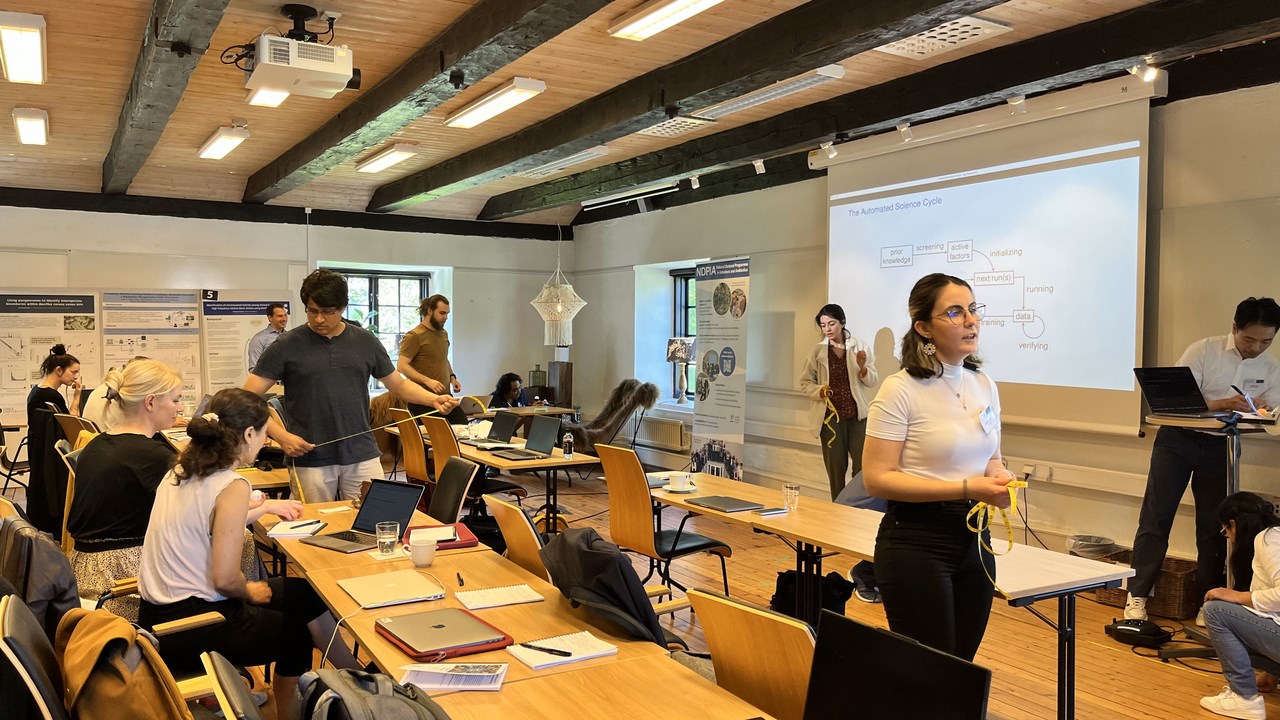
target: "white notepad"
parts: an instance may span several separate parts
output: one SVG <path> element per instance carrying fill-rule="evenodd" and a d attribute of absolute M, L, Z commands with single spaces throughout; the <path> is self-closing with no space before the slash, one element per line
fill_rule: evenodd
<path fill-rule="evenodd" d="M 523 647 L 519 644 L 508 646 L 507 651 L 534 670 L 552 666 L 616 654 L 618 650 L 617 646 L 598 639 L 589 632 L 583 631 L 575 633 L 528 642 L 532 645 L 566 651 L 573 653 L 567 657 L 555 655 Z"/>
<path fill-rule="evenodd" d="M 286 537 L 300 537 L 313 535 L 326 527 L 327 523 L 313 520 L 298 520 L 294 521 L 282 521 L 273 526 L 268 532 L 268 536 L 273 538 Z"/>
<path fill-rule="evenodd" d="M 455 598 L 468 610 L 482 609 L 517 604 L 539 602 L 545 600 L 541 595 L 526 584 L 514 585 L 455 592 Z"/>

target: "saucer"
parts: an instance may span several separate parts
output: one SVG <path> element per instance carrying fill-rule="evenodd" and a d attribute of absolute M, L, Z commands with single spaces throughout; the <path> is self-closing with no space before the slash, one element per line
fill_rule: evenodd
<path fill-rule="evenodd" d="M 691 484 L 687 489 L 675 489 L 669 484 L 660 488 L 661 490 L 672 493 L 679 494 L 689 494 L 697 492 L 697 487 Z"/>

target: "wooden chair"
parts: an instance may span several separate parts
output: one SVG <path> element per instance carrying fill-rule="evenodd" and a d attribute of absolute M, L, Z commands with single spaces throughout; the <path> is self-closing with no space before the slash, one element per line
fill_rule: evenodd
<path fill-rule="evenodd" d="M 815 636 L 807 623 L 751 604 L 695 588 L 688 591 L 687 595 L 704 633 L 715 671 L 716 684 L 779 720 L 802 720 L 815 647 Z"/>
<path fill-rule="evenodd" d="M 483 499 L 490 512 L 496 520 L 507 547 L 506 557 L 527 571 L 549 582 L 551 578 L 539 554 L 543 546 L 542 536 L 522 509 L 493 495 L 485 495 Z"/>
<path fill-rule="evenodd" d="M 216 652 L 206 652 L 201 654 L 201 660 L 207 677 L 210 681 L 214 695 L 224 718 L 239 720 L 261 720 L 261 716 L 243 677 L 236 667 Z"/>
<path fill-rule="evenodd" d="M 426 449 L 421 427 L 417 422 L 411 419 L 412 415 L 407 409 L 391 407 L 386 411 L 394 418 L 400 435 L 404 464 L 404 471 L 407 478 L 422 484 L 432 484 L 434 480 L 428 471 Z"/>
<path fill-rule="evenodd" d="M 5 707 L 4 717 L 21 718 L 40 718 L 44 720 L 70 720 L 70 716 L 63 703 L 64 683 L 53 646 L 40 623 L 18 596 L 9 595 L 0 599 L 0 657 L 8 667 L 0 674 L 10 680 L 0 684 L 0 705 Z"/>
<path fill-rule="evenodd" d="M 70 443 L 66 440 L 58 440 L 55 444 L 55 449 L 68 471 L 68 476 L 62 522 L 61 547 L 64 554 L 69 554 L 73 548 L 74 542 L 67 528 L 67 524 L 75 494 L 76 470 L 80 450 L 72 450 Z"/>
<path fill-rule="evenodd" d="M 461 457 L 461 450 L 451 426 L 445 418 L 437 416 L 429 416 L 422 419 L 423 424 L 427 431 L 431 442 L 432 454 L 435 471 L 437 478 L 450 457 Z M 473 484 L 469 497 L 475 501 L 483 495 L 500 492 L 510 494 L 520 499 L 528 496 L 528 491 L 519 484 L 480 475 Z"/>
<path fill-rule="evenodd" d="M 81 430 L 78 435 L 74 440 L 72 449 L 76 451 L 82 450 L 91 441 L 99 435 L 100 433 L 87 430 Z"/>
<path fill-rule="evenodd" d="M 70 442 L 74 442 L 82 430 L 86 430 L 95 433 L 101 432 L 95 423 L 90 420 L 73 415 L 62 413 L 55 413 L 55 418 L 65 438 Z"/>
<path fill-rule="evenodd" d="M 0 519 L 11 516 L 18 515 L 16 507 L 11 501 L 3 497 L 0 497 Z"/>
<path fill-rule="evenodd" d="M 699 552 L 708 552 L 719 556 L 725 593 L 728 594 L 726 558 L 732 555 L 732 549 L 724 542 L 684 530 L 684 522 L 675 530 L 656 529 L 652 497 L 642 465 L 633 450 L 598 443 L 595 448 L 600 458 L 608 486 L 609 524 L 611 540 L 620 547 L 650 558 L 650 576 L 656 568 L 664 585 L 686 588 L 670 578 L 670 563 L 676 558 Z"/>
<path fill-rule="evenodd" d="M 487 408 L 484 400 L 477 396 L 465 396 L 459 399 L 459 406 L 463 412 L 469 416 L 486 412 Z"/>
<path fill-rule="evenodd" d="M 446 462 L 443 470 L 436 475 L 438 481 L 426 514 L 441 523 L 449 524 L 458 522 L 465 502 L 474 479 L 479 469 L 479 465 L 459 457 L 452 457 Z"/>

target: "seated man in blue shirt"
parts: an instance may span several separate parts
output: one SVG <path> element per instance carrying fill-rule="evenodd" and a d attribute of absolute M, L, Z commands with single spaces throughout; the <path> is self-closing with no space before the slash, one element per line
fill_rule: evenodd
<path fill-rule="evenodd" d="M 291 426 L 287 429 L 272 419 L 267 431 L 296 462 L 298 477 L 306 503 L 357 498 L 362 481 L 383 477 L 378 448 L 370 430 L 368 380 L 376 377 L 394 395 L 407 402 L 429 406 L 446 415 L 457 403 L 456 399 L 427 391 L 398 374 L 387 352 L 375 335 L 362 327 L 344 322 L 341 316 L 349 301 L 346 278 L 323 268 L 310 274 L 302 284 L 300 296 L 306 311 L 307 323 L 287 332 L 265 350 L 243 386 L 248 390 L 262 395 L 276 382 L 284 383 L 284 407 Z"/>

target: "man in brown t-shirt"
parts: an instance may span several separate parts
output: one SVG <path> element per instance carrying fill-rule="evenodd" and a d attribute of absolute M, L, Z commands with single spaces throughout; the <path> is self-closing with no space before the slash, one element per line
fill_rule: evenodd
<path fill-rule="evenodd" d="M 450 303 L 444 295 L 436 294 L 421 301 L 419 309 L 422 322 L 405 334 L 400 346 L 397 370 L 412 381 L 437 394 L 450 394 L 460 392 L 462 387 L 452 368 L 448 355 L 450 344 L 448 332 L 444 327 L 450 313 Z M 466 424 L 466 415 L 458 407 L 449 415 L 449 421 L 454 424 Z M 409 409 L 415 415 L 429 411 L 426 407 L 410 404 Z"/>

